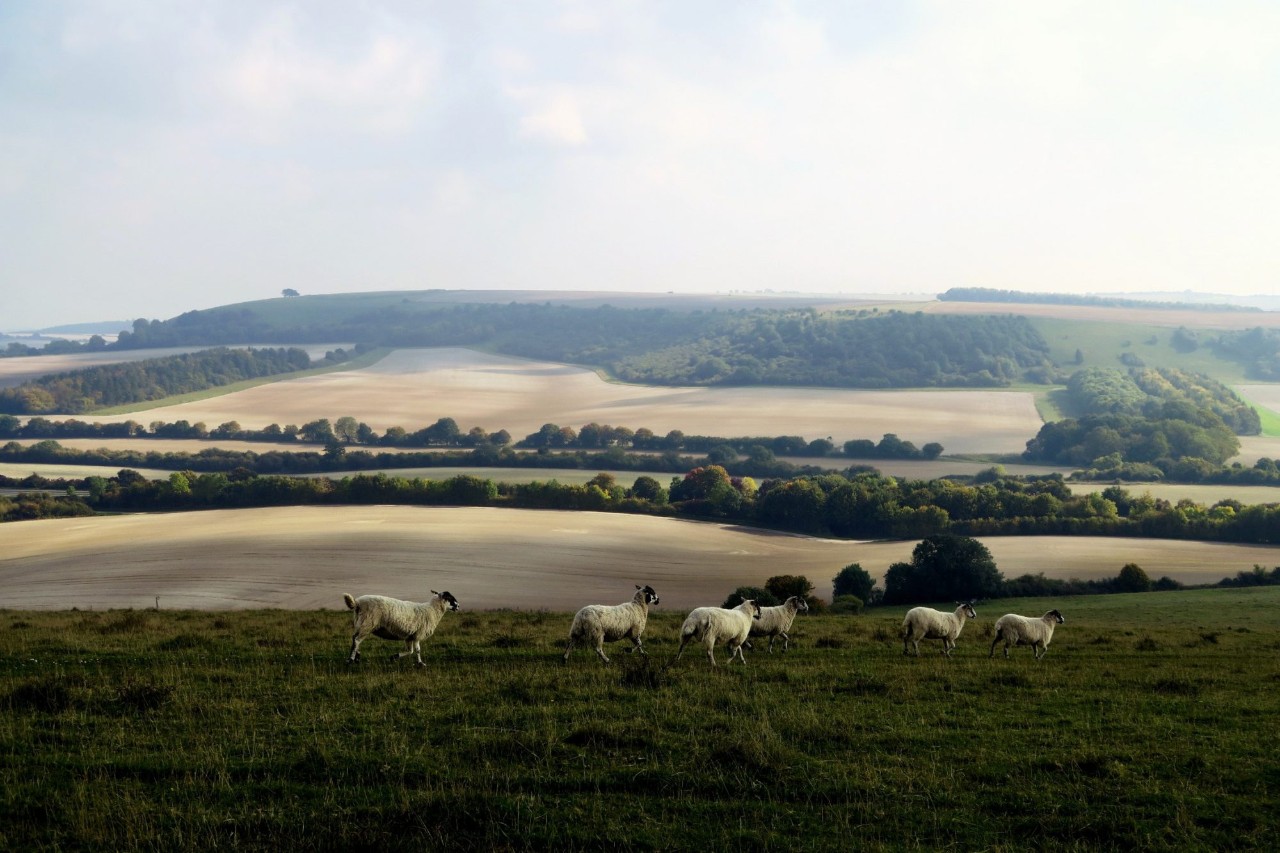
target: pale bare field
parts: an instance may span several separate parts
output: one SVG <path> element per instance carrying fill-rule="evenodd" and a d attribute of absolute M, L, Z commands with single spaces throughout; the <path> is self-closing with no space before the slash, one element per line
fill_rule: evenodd
<path fill-rule="evenodd" d="M 1261 458 L 1269 458 L 1275 460 L 1280 460 L 1280 436 L 1243 436 L 1239 437 L 1241 448 L 1240 453 L 1229 462 L 1238 462 L 1247 467 L 1251 467 Z"/>
<path fill-rule="evenodd" d="M 199 351 L 212 347 L 174 347 L 149 349 L 0 358 L 0 387 L 15 386 L 43 376 L 108 364 L 131 362 Z M 247 344 L 241 347 L 269 347 L 274 348 L 294 346 L 304 349 L 312 359 L 321 358 L 327 352 L 339 347 L 351 347 L 351 344 Z"/>
<path fill-rule="evenodd" d="M 100 466 L 35 463 L 14 463 L 0 462 L 0 475 L 20 479 L 33 474 L 50 479 L 81 479 L 92 476 L 113 477 L 120 471 L 122 466 Z M 149 468 L 132 468 L 148 479 L 167 479 L 171 471 Z"/>
<path fill-rule="evenodd" d="M 1256 328 L 1280 328 L 1280 312 L 1224 311 L 1206 311 L 1175 309 L 1133 308 L 1023 303 L 994 303 L 933 301 L 912 304 L 902 310 L 921 311 L 925 313 L 974 315 L 1013 314 L 1027 316 L 1115 323 L 1130 323 L 1174 327 L 1232 330 Z"/>
<path fill-rule="evenodd" d="M 278 382 L 204 400 L 123 415 L 83 418 L 94 421 L 152 420 L 202 422 L 211 427 L 231 420 L 252 429 L 351 415 L 381 432 L 394 425 L 414 430 L 451 416 L 464 431 L 478 425 L 492 432 L 505 428 L 518 440 L 549 423 L 578 428 L 589 422 L 650 429 L 662 435 L 675 428 L 689 434 L 736 436 L 801 435 L 808 439 L 830 437 L 838 444 L 852 438 L 878 439 L 889 432 L 919 445 L 939 441 L 950 453 L 987 453 L 1021 451 L 1042 425 L 1030 393 L 1019 391 L 877 391 L 813 388 L 666 388 L 608 383 L 591 371 L 567 365 L 501 357 L 458 348 L 396 350 L 370 367 Z"/>
<path fill-rule="evenodd" d="M 1243 397 L 1255 404 L 1280 414 L 1280 383 L 1258 383 L 1256 384 L 1244 384 L 1235 386 L 1235 390 Z"/>
<path fill-rule="evenodd" d="M 1222 500 L 1233 499 L 1245 504 L 1265 504 L 1280 503 L 1280 486 L 1258 486 L 1161 483 L 1126 483 L 1121 486 L 1132 495 L 1149 494 L 1153 497 L 1176 503 L 1184 498 L 1209 507 Z M 1074 495 L 1104 491 L 1111 483 L 1086 483 L 1074 482 L 1067 485 Z"/>
<path fill-rule="evenodd" d="M 381 593 L 411 599 L 426 598 L 430 589 L 449 589 L 469 609 L 517 608 L 567 611 L 589 602 L 617 603 L 627 598 L 635 583 L 650 583 L 660 592 L 663 607 L 678 611 L 722 601 L 737 585 L 759 585 L 776 574 L 803 574 L 815 583 L 817 593 L 830 597 L 830 579 L 845 565 L 857 561 L 877 577 L 893 562 L 909 560 L 915 541 L 869 543 L 811 538 L 708 523 L 630 515 L 477 508 L 367 507 L 292 507 L 17 522 L 0 525 L 0 577 L 7 609 L 150 608 L 158 595 L 164 609 L 341 608 L 341 593 Z M 1188 583 L 1209 582 L 1254 566 L 1280 564 L 1280 547 L 1086 537 L 984 538 L 1006 578 L 1033 571 L 1052 577 L 1110 577 L 1126 562 L 1139 563 L 1153 578 L 1166 575 Z"/>

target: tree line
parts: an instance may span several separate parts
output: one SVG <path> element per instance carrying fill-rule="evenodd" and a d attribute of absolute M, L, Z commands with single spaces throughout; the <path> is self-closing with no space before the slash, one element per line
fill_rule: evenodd
<path fill-rule="evenodd" d="M 972 536 L 1009 535 L 1100 535 L 1259 543 L 1280 542 L 1280 505 L 1221 500 L 1208 507 L 1186 499 L 1175 502 L 1131 493 L 1117 485 L 1085 495 L 1073 495 L 1060 476 L 1007 477 L 994 470 L 978 477 L 923 480 L 889 477 L 862 469 L 761 479 L 731 474 L 721 465 L 701 465 L 663 484 L 651 475 L 640 475 L 629 488 L 603 472 L 584 485 L 555 482 L 500 483 L 470 475 L 437 480 L 391 476 L 381 472 L 332 478 L 258 474 L 243 468 L 225 472 L 176 471 L 167 480 L 149 481 L 129 468 L 112 478 L 94 477 L 71 481 L 50 481 L 34 476 L 20 480 L 0 478 L 0 487 L 73 489 L 96 510 L 169 510 L 314 503 L 469 504 L 555 509 L 634 512 L 719 520 L 816 535 L 864 539 L 902 539 L 944 534 Z"/>
<path fill-rule="evenodd" d="M 310 357 L 300 348 L 229 349 L 225 347 L 138 361 L 108 364 L 48 375 L 11 388 L 0 389 L 0 414 L 83 413 L 94 409 L 159 399 L 173 395 L 196 392 L 241 381 L 296 372 L 313 366 Z M 344 350 L 337 350 L 326 354 L 326 363 L 339 363 L 351 357 Z"/>
<path fill-rule="evenodd" d="M 13 415 L 0 414 L 0 439 L 153 438 L 211 439 L 281 443 L 299 442 L 325 445 L 330 456 L 352 458 L 346 451 L 353 446 L 467 448 L 485 449 L 512 447 L 537 450 L 597 450 L 626 449 L 656 453 L 705 453 L 715 462 L 730 462 L 742 456 L 765 465 L 774 465 L 777 456 L 825 457 L 842 455 L 860 459 L 935 459 L 945 450 L 939 442 L 929 442 L 920 447 L 893 434 L 885 434 L 878 442 L 867 439 L 846 440 L 840 449 L 828 438 L 808 440 L 801 436 L 730 437 L 690 435 L 676 429 L 660 435 L 647 428 L 634 429 L 591 422 L 578 429 L 549 423 L 514 444 L 507 429 L 490 433 L 479 425 L 464 432 L 453 418 L 444 417 L 425 427 L 411 431 L 395 425 L 380 435 L 367 424 L 349 416 L 316 419 L 300 426 L 272 424 L 259 430 L 245 429 L 236 421 L 224 422 L 211 430 L 203 423 L 153 421 L 148 427 L 134 420 L 114 423 L 87 422 L 76 419 L 57 421 L 38 416 L 24 422 Z M 395 457 L 377 456 L 378 464 L 393 467 L 418 467 L 394 462 Z M 499 459 L 492 451 L 479 455 Z"/>
<path fill-rule="evenodd" d="M 404 301 L 401 305 L 359 310 L 359 302 L 317 303 L 297 322 L 268 317 L 247 306 L 230 306 L 186 313 L 166 321 L 139 319 L 109 347 L 127 349 L 166 346 L 226 345 L 258 341 L 294 343 L 352 339 L 371 346 L 481 346 L 503 354 L 596 366 L 624 380 L 659 385 L 808 385 L 869 388 L 910 387 L 1001 387 L 1016 381 L 1052 381 L 1057 376 L 1045 341 L 1026 318 L 1007 316 L 943 316 L 893 311 L 820 313 L 813 309 L 674 310 L 665 308 L 585 308 L 546 304 L 449 304 Z"/>
<path fill-rule="evenodd" d="M 1171 368 L 1137 368 L 1124 371 L 1112 368 L 1091 367 L 1075 371 L 1067 381 L 1066 390 L 1069 406 L 1078 413 L 1085 415 L 1116 414 L 1157 418 L 1167 416 L 1166 403 L 1180 403 L 1195 409 L 1205 409 L 1216 415 L 1235 435 L 1258 435 L 1262 430 L 1257 411 L 1225 384 L 1200 373 Z"/>
<path fill-rule="evenodd" d="M 897 605 L 950 601 L 1170 591 L 1188 587 L 1167 575 L 1154 580 L 1136 563 L 1125 563 L 1115 576 L 1094 579 L 1048 578 L 1042 573 L 1028 573 L 1008 579 L 1000 572 L 988 548 L 980 541 L 971 537 L 942 534 L 924 537 L 914 548 L 910 560 L 893 563 L 886 572 L 883 589 L 875 586 L 873 578 L 857 563 L 844 567 L 833 579 L 833 609 L 860 610 L 863 604 Z M 1280 585 L 1280 566 L 1270 570 L 1256 564 L 1251 570 L 1242 570 L 1213 584 L 1199 586 L 1234 587 Z"/>
<path fill-rule="evenodd" d="M 940 301 L 1071 305 L 1169 310 L 1183 310 L 1235 312 L 1261 312 L 1261 308 L 1223 303 L 1199 303 L 1162 301 L 1063 293 L 1039 293 L 979 287 L 953 287 L 937 296 Z"/>

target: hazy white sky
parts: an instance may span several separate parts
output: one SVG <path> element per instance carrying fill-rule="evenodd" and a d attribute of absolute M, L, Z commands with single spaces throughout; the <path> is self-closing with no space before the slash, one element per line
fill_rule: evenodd
<path fill-rule="evenodd" d="M 208 0 L 204 2 L 0 0 L 0 329 L 132 317 L 166 318 L 190 309 L 277 295 L 287 286 L 305 293 L 420 288 L 935 293 L 955 285 L 1082 292 L 1188 289 L 1244 294 L 1276 291 L 1280 212 L 1280 5 L 1274 2 L 885 0 L 814 2 L 570 0 L 541 2 Z"/>

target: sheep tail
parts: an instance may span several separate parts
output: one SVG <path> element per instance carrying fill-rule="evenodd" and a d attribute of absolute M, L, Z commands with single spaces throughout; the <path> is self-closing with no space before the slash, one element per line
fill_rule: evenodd
<path fill-rule="evenodd" d="M 354 598 L 348 593 L 344 593 L 343 596 L 344 601 L 347 607 L 352 610 L 356 609 L 356 602 Z"/>

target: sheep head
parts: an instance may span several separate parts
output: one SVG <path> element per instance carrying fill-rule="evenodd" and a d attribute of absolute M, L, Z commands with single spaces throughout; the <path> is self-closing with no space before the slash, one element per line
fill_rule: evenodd
<path fill-rule="evenodd" d="M 970 619 L 976 619 L 977 614 L 974 608 L 975 601 L 971 600 L 967 602 L 957 602 L 958 605 L 963 608 L 965 616 Z"/>
<path fill-rule="evenodd" d="M 456 612 L 459 608 L 459 604 L 456 598 L 452 594 L 447 591 L 442 592 L 430 591 L 441 599 L 448 603 L 448 609 Z"/>
<path fill-rule="evenodd" d="M 645 602 L 648 605 L 655 605 L 659 604 L 659 598 L 656 592 L 651 586 L 647 585 L 644 586 L 636 585 L 637 590 L 643 591 Z"/>
<path fill-rule="evenodd" d="M 1050 618 L 1058 624 L 1065 624 L 1065 619 L 1057 609 L 1055 609 L 1048 612 L 1045 616 Z"/>
<path fill-rule="evenodd" d="M 801 596 L 793 596 L 788 600 L 795 602 L 794 607 L 797 612 L 808 612 L 810 608 L 805 598 Z"/>

